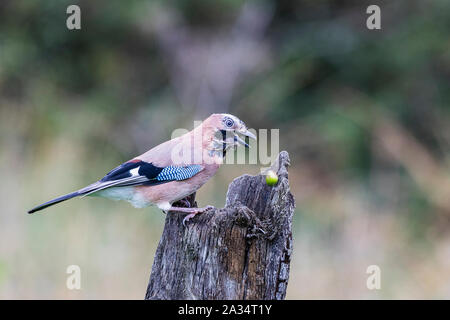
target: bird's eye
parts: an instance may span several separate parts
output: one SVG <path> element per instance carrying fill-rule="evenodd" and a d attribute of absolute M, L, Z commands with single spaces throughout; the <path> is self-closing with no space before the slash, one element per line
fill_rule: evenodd
<path fill-rule="evenodd" d="M 227 118 L 224 119 L 224 123 L 226 127 L 231 128 L 234 124 L 234 123 L 233 119 L 227 117 Z"/>

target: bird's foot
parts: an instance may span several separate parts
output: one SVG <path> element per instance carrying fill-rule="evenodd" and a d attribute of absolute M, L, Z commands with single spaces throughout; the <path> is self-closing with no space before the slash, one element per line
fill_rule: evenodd
<path fill-rule="evenodd" d="M 194 208 L 174 207 L 172 206 L 166 210 L 172 212 L 187 213 L 187 215 L 183 220 L 183 224 L 185 227 L 185 223 L 191 219 L 196 215 L 202 213 L 203 213 L 214 208 L 213 206 L 208 205 L 208 206 L 201 208 Z"/>
<path fill-rule="evenodd" d="M 183 220 L 183 226 L 187 227 L 186 226 L 186 222 L 189 222 L 192 218 L 198 214 L 200 214 L 212 209 L 214 209 L 214 207 L 209 205 L 208 206 L 201 208 L 192 208 L 195 210 L 193 211 L 187 215 L 185 217 Z"/>

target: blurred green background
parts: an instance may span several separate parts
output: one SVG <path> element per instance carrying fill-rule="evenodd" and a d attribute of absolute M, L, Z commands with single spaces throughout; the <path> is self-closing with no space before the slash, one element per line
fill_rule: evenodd
<path fill-rule="evenodd" d="M 280 150 L 288 150 L 291 156 L 290 182 L 297 204 L 294 220 L 294 249 L 287 299 L 350 298 L 450 298 L 450 107 L 450 1 L 342 1 L 332 0 L 274 1 L 208 0 L 149 1 L 1 0 L 0 11 L 0 298 L 87 299 L 143 299 L 153 258 L 164 223 L 164 214 L 155 208 L 133 209 L 129 204 L 94 198 L 73 200 L 31 216 L 25 212 L 37 204 L 89 184 L 120 163 L 168 139 L 175 128 L 192 128 L 194 120 L 204 119 L 213 112 L 231 112 L 253 128 L 280 128 Z M 224 206 L 227 185 L 241 173 L 259 174 L 260 165 L 227 165 L 196 195 L 200 205 Z M 66 7 L 72 3 L 81 6 L 81 31 L 71 31 L 66 28 Z M 367 5 L 380 4 L 382 29 L 374 31 L 366 29 Z M 81 291 L 66 289 L 66 267 L 73 264 L 81 266 Z M 366 289 L 367 267 L 374 264 L 381 268 L 381 290 Z"/>

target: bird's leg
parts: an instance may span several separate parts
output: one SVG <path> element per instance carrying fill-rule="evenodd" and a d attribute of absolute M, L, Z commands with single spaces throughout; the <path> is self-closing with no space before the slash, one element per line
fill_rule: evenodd
<path fill-rule="evenodd" d="M 183 220 L 183 224 L 185 227 L 185 223 L 191 219 L 196 215 L 202 213 L 203 213 L 214 208 L 213 206 L 208 205 L 208 206 L 201 208 L 189 208 L 175 207 L 171 206 L 167 211 L 177 212 L 184 213 L 188 213 L 184 219 Z"/>

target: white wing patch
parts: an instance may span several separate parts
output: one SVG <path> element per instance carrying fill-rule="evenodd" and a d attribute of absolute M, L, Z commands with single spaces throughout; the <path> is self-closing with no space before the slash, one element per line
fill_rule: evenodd
<path fill-rule="evenodd" d="M 130 174 L 133 176 L 139 176 L 139 168 L 141 167 L 137 167 L 135 168 L 131 170 L 130 169 Z"/>

